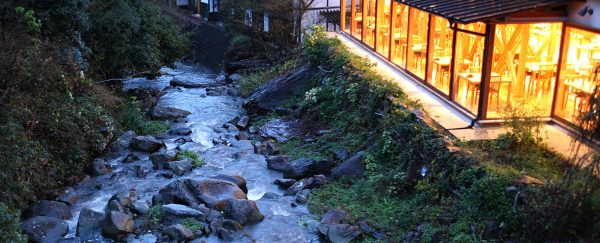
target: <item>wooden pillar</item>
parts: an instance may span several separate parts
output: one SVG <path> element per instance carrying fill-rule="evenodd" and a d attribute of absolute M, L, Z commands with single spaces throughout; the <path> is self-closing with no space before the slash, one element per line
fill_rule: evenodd
<path fill-rule="evenodd" d="M 489 92 L 490 80 L 492 67 L 494 48 L 495 24 L 486 24 L 486 31 L 484 43 L 484 52 L 482 60 L 482 78 L 480 88 L 480 93 L 478 109 L 476 114 L 478 120 L 482 120 L 487 118 L 487 111 Z"/>
<path fill-rule="evenodd" d="M 350 19 L 351 23 L 350 30 L 351 34 L 354 34 L 356 30 L 356 19 L 355 21 L 356 13 L 356 1 L 358 0 L 351 0 L 351 15 Z"/>
<path fill-rule="evenodd" d="M 340 0 L 340 29 L 341 31 L 345 31 L 346 13 L 346 0 Z"/>
<path fill-rule="evenodd" d="M 526 86 L 526 64 L 528 57 L 528 51 L 530 35 L 529 36 L 530 28 L 530 24 L 523 24 L 521 28 L 517 28 L 516 32 L 521 29 L 520 33 L 513 33 L 521 36 L 520 41 L 518 68 L 517 79 L 516 92 L 514 92 L 517 97 L 521 97 L 525 94 Z M 529 77 L 532 78 L 534 77 Z"/>

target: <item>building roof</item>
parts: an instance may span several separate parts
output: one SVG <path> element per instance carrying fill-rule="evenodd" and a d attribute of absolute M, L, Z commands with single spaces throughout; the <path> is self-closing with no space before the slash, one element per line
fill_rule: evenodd
<path fill-rule="evenodd" d="M 453 21 L 465 24 L 503 16 L 514 13 L 530 10 L 537 8 L 567 3 L 567 0 L 395 0 L 401 3 L 447 18 Z"/>

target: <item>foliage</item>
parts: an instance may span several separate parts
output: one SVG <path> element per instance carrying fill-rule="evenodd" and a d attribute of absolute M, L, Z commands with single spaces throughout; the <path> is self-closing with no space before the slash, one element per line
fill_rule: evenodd
<path fill-rule="evenodd" d="M 146 223 L 147 222 L 155 225 L 160 223 L 162 217 L 161 210 L 161 205 L 156 205 L 152 207 L 151 207 L 145 216 Z"/>
<path fill-rule="evenodd" d="M 182 225 L 193 232 L 197 232 L 202 230 L 203 228 L 203 224 L 202 226 L 201 222 L 196 219 L 192 218 L 187 218 L 183 220 Z"/>
<path fill-rule="evenodd" d="M 542 117 L 543 112 L 542 108 L 523 99 L 517 99 L 505 108 L 503 112 L 504 121 L 504 125 L 508 130 L 508 132 L 500 137 L 497 142 L 508 148 L 520 149 L 524 153 L 528 152 L 528 148 L 534 148 L 537 146 L 542 146 L 544 143 L 544 139 L 542 135 L 542 130 L 543 122 L 538 118 Z"/>
<path fill-rule="evenodd" d="M 333 182 L 313 192 L 309 204 L 311 211 L 318 213 L 341 207 L 350 213 L 352 221 L 368 220 L 374 228 L 385 231 L 392 243 L 402 241 L 405 232 L 416 231 L 422 241 L 447 241 L 470 242 L 515 240 L 537 242 L 547 240 L 570 241 L 597 239 L 600 225 L 598 201 L 600 192 L 598 179 L 587 170 L 567 167 L 565 158 L 548 151 L 540 135 L 540 126 L 535 109 L 530 106 L 512 106 L 506 112 L 508 134 L 494 141 L 462 142 L 452 140 L 434 124 L 415 115 L 418 104 L 408 100 L 400 90 L 371 71 L 371 65 L 347 51 L 337 39 L 328 39 L 318 28 L 307 36 L 302 45 L 304 54 L 320 72 L 321 85 L 308 92 L 302 106 L 310 117 L 331 126 L 339 138 L 317 142 L 319 147 L 344 142 L 343 133 L 357 133 L 359 142 L 367 145 L 351 147 L 352 151 L 369 148 L 365 157 L 366 177 L 352 180 L 346 179 Z M 535 187 L 515 183 L 516 179 L 525 175 L 537 177 L 549 185 Z M 290 152 L 303 155 L 319 149 L 303 146 L 296 141 L 290 141 Z M 505 190 L 514 185 L 521 195 L 529 195 L 524 199 L 516 199 Z M 461 152 L 450 152 L 447 145 L 456 144 Z M 580 174 L 586 171 L 588 176 Z"/>
<path fill-rule="evenodd" d="M 20 228 L 19 224 L 20 214 L 19 212 L 12 212 L 4 203 L 0 203 L 0 232 L 3 232 L 0 235 L 0 242 L 13 242 L 17 243 L 20 242 L 27 242 L 27 237 L 20 232 Z"/>
<path fill-rule="evenodd" d="M 142 0 L 93 0 L 89 8 L 89 15 L 91 27 L 85 38 L 93 53 L 92 66 L 92 72 L 98 76 L 110 78 L 127 76 L 136 73 L 158 70 L 163 64 L 169 64 L 182 55 L 184 50 L 189 44 L 189 35 L 180 35 L 179 30 L 167 17 L 160 14 L 160 9 L 151 2 Z"/>
<path fill-rule="evenodd" d="M 248 37 L 250 42 L 263 43 L 269 42 L 274 44 L 281 48 L 285 48 L 294 43 L 293 23 L 289 17 L 294 15 L 292 0 L 241 1 L 237 0 L 223 0 L 221 7 L 223 13 L 229 13 L 224 15 L 224 25 L 227 32 L 232 36 L 237 36 L 242 35 Z M 264 31 L 264 19 L 265 13 L 268 13 L 268 31 Z"/>
<path fill-rule="evenodd" d="M 258 87 L 262 84 L 276 77 L 292 70 L 298 66 L 299 60 L 295 58 L 291 58 L 286 61 L 267 70 L 255 73 L 252 73 L 244 76 L 239 83 L 240 87 L 240 94 L 244 97 L 248 96 Z"/>
<path fill-rule="evenodd" d="M 143 135 L 151 135 L 161 133 L 166 131 L 170 129 L 170 124 L 166 121 L 156 121 L 148 119 L 140 110 L 138 105 L 134 102 L 126 107 L 121 116 L 119 121 L 123 130 L 133 130 L 136 134 Z"/>
<path fill-rule="evenodd" d="M 183 159 L 188 158 L 192 160 L 192 165 L 194 168 L 199 167 L 200 167 L 205 164 L 205 163 L 204 159 L 200 158 L 200 156 L 195 152 L 188 150 L 184 150 L 180 152 L 178 156 Z"/>

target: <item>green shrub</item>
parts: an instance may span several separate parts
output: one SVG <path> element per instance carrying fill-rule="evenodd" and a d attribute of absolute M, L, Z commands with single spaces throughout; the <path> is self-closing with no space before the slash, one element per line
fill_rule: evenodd
<path fill-rule="evenodd" d="M 0 232 L 2 232 L 0 235 L 0 242 L 13 242 L 17 243 L 22 242 L 27 242 L 27 236 L 21 233 L 21 230 L 19 225 L 20 217 L 20 213 L 11 211 L 4 203 L 0 203 Z"/>
<path fill-rule="evenodd" d="M 133 130 L 136 134 L 143 135 L 151 135 L 161 133 L 169 130 L 170 126 L 169 122 L 165 121 L 157 121 L 148 119 L 140 110 L 138 106 L 134 104 L 129 104 L 123 112 L 120 118 L 120 123 L 123 130 Z"/>
<path fill-rule="evenodd" d="M 192 218 L 186 218 L 182 223 L 183 227 L 184 226 L 193 232 L 201 231 L 203 228 L 203 224 L 202 226 L 201 222 L 196 219 Z"/>
<path fill-rule="evenodd" d="M 160 223 L 162 216 L 161 209 L 161 205 L 156 205 L 150 208 L 150 209 L 145 216 L 146 223 L 147 222 L 155 225 Z"/>
<path fill-rule="evenodd" d="M 180 57 L 189 45 L 190 40 L 188 34 L 180 34 L 180 30 L 172 23 L 167 16 L 161 15 L 159 7 L 150 1 L 140 0 L 92 0 L 89 9 L 89 15 L 91 26 L 85 37 L 85 39 L 93 54 L 91 62 L 92 71 L 98 76 L 110 78 L 115 77 L 121 77 L 140 72 L 148 71 L 152 72 L 158 70 L 162 65 L 170 64 Z"/>
<path fill-rule="evenodd" d="M 183 159 L 186 158 L 192 159 L 192 165 L 194 168 L 199 167 L 200 167 L 205 164 L 205 161 L 195 152 L 188 150 L 184 150 L 179 153 L 179 157 Z"/>
<path fill-rule="evenodd" d="M 248 96 L 258 87 L 262 84 L 276 77 L 292 70 L 298 66 L 299 60 L 295 58 L 291 58 L 283 63 L 275 66 L 267 70 L 255 73 L 244 75 L 240 82 L 240 94 L 244 97 Z"/>

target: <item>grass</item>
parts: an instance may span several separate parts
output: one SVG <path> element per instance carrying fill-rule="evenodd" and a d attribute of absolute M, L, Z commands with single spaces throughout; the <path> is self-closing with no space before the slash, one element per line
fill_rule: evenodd
<path fill-rule="evenodd" d="M 192 159 L 192 167 L 195 168 L 200 167 L 205 164 L 205 163 L 204 159 L 200 158 L 200 156 L 195 152 L 188 150 L 184 150 L 180 152 L 178 156 L 183 159 L 187 158 Z"/>
<path fill-rule="evenodd" d="M 186 218 L 182 223 L 183 227 L 184 226 L 193 232 L 197 232 L 203 230 L 204 227 L 203 226 L 200 221 L 197 220 L 193 218 Z"/>
<path fill-rule="evenodd" d="M 136 134 L 141 135 L 152 135 L 164 132 L 170 130 L 170 124 L 166 121 L 156 121 L 148 119 L 139 109 L 135 104 L 129 104 L 126 108 L 120 120 L 121 125 L 123 130 L 133 130 Z"/>
<path fill-rule="evenodd" d="M 244 76 L 240 82 L 240 94 L 244 97 L 248 96 L 258 87 L 262 84 L 280 75 L 290 71 L 297 67 L 299 60 L 295 58 L 291 58 L 286 61 L 267 70 L 255 73 L 249 74 Z"/>
<path fill-rule="evenodd" d="M 156 205 L 152 207 L 151 207 L 149 211 L 147 213 L 145 217 L 145 221 L 155 225 L 160 223 L 162 217 L 161 212 L 161 205 Z"/>

